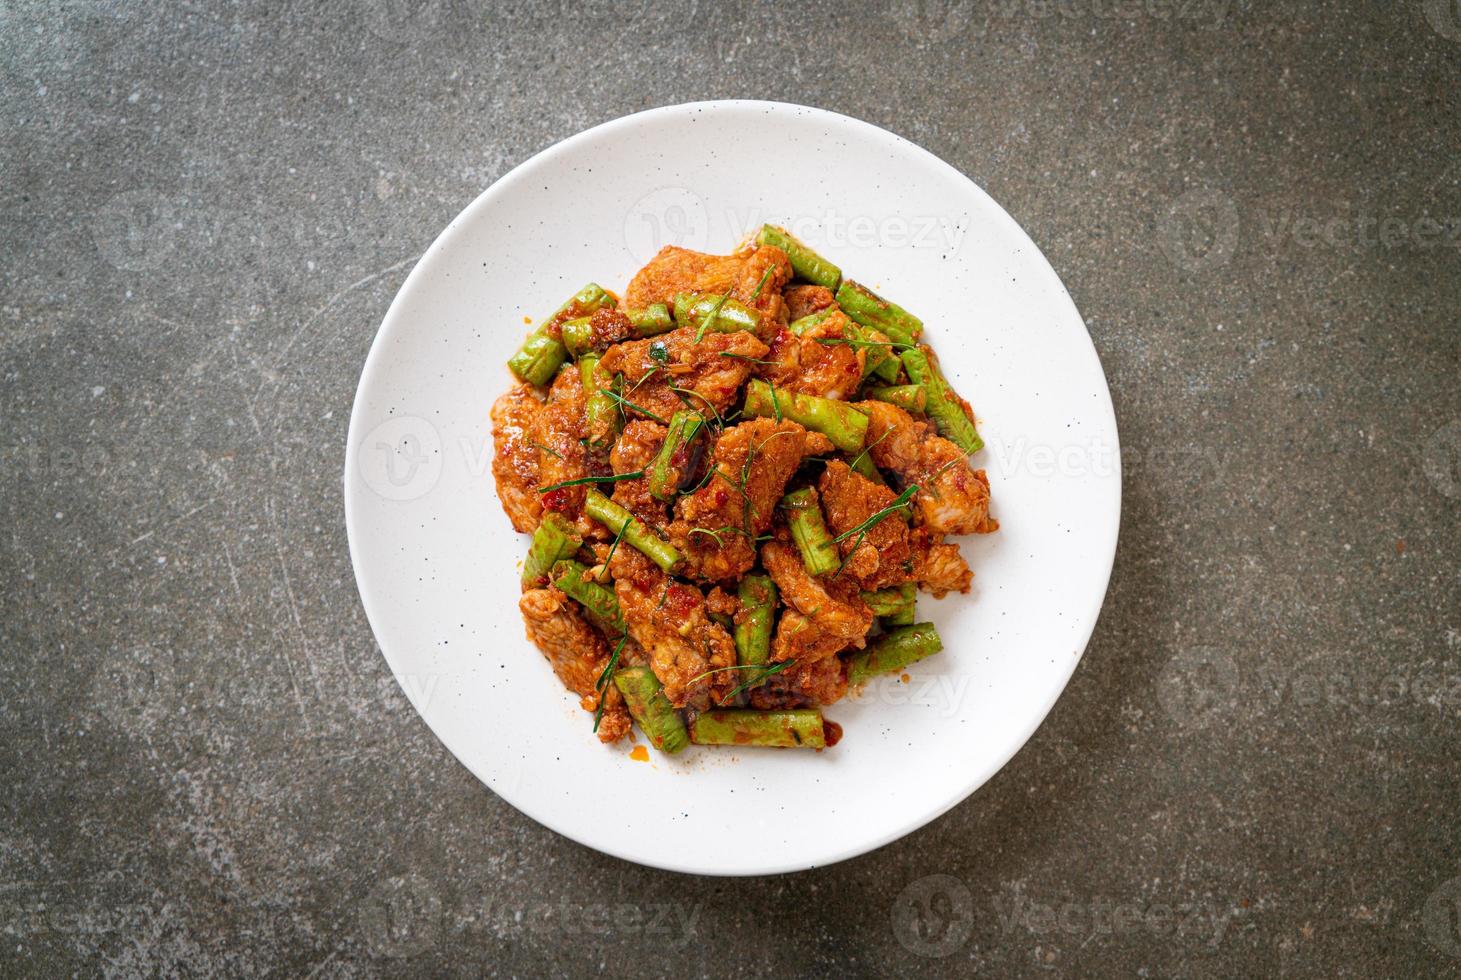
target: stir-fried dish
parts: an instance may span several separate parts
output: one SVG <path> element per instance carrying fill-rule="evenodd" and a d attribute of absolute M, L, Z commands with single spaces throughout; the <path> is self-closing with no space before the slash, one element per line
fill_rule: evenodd
<path fill-rule="evenodd" d="M 717 256 L 667 246 L 634 276 L 621 298 L 590 283 L 532 331 L 508 365 L 519 381 L 493 405 L 494 473 L 500 502 L 517 531 L 533 536 L 523 564 L 520 607 L 528 635 L 588 713 L 600 741 L 618 741 L 636 724 L 656 750 L 674 754 L 690 743 L 825 748 L 842 736 L 820 710 L 876 675 L 902 671 L 943 647 L 934 624 L 917 621 L 916 594 L 968 593 L 972 575 L 951 535 L 992 533 L 987 475 L 968 461 L 983 446 L 969 405 L 949 386 L 915 316 L 854 281 L 781 228 L 768 225 L 731 255 Z"/>

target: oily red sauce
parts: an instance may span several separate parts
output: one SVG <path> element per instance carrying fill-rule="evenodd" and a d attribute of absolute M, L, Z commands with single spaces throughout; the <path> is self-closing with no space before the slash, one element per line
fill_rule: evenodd
<path fill-rule="evenodd" d="M 665 614 L 674 622 L 683 622 L 699 606 L 704 602 L 703 596 L 696 589 L 676 584 L 668 587 L 664 608 Z"/>
<path fill-rule="evenodd" d="M 833 721 L 824 719 L 823 724 L 825 746 L 830 748 L 836 745 L 841 739 L 843 735 L 843 730 L 841 725 Z"/>

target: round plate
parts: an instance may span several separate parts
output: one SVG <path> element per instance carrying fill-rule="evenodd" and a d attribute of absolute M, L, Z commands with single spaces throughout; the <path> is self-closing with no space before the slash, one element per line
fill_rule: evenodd
<path fill-rule="evenodd" d="M 704 874 L 763 874 L 824 865 L 874 849 L 931 821 L 982 785 L 1026 742 L 1068 682 L 1097 619 L 1114 559 L 1121 486 L 1116 426 L 1105 378 L 1081 317 L 1048 262 L 1013 220 L 970 180 L 926 151 L 877 127 L 830 112 L 777 103 L 729 101 L 667 107 L 612 121 L 553 146 L 514 169 L 477 198 L 430 246 L 397 295 L 370 350 L 352 412 L 344 484 L 349 542 L 362 601 L 385 657 L 409 699 L 448 748 L 491 789 L 532 818 L 586 845 L 645 865 Z M 971 595 L 920 599 L 919 618 L 936 622 L 945 651 L 826 710 L 846 731 L 842 743 L 827 751 L 702 748 L 636 761 L 627 741 L 606 747 L 525 634 L 517 607 L 520 563 L 529 539 L 513 531 L 497 500 L 491 472 L 490 404 L 512 381 L 504 365 L 529 328 L 589 280 L 617 290 L 665 243 L 723 253 L 766 221 L 784 225 L 855 278 L 919 315 L 953 385 L 974 405 L 987 446 L 974 460 L 988 470 L 999 533 L 961 540 L 977 578 Z"/>

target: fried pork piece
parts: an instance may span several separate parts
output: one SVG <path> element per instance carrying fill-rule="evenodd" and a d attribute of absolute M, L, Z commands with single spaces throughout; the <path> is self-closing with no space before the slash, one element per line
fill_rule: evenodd
<path fill-rule="evenodd" d="M 943 535 L 930 532 L 927 528 L 917 528 L 910 535 L 913 569 L 911 578 L 936 598 L 942 598 L 950 592 L 967 593 L 971 588 L 972 573 L 956 544 L 944 543 Z"/>
<path fill-rule="evenodd" d="M 515 530 L 522 533 L 532 533 L 538 525 L 543 506 L 538 491 L 540 487 L 538 449 L 532 445 L 534 422 L 543 409 L 543 404 L 530 384 L 522 383 L 510 388 L 494 402 L 491 411 L 494 452 L 492 468 L 499 499 Z"/>
<path fill-rule="evenodd" d="M 552 587 L 524 592 L 519 602 L 528 637 L 543 653 L 566 688 L 581 697 L 580 706 L 589 712 L 597 711 L 599 694 L 595 690 L 596 680 L 607 664 L 610 652 L 604 638 L 587 623 L 572 601 L 558 589 Z M 616 741 L 629 731 L 630 717 L 617 689 L 611 683 L 605 690 L 605 708 L 598 730 L 598 738 L 604 742 Z"/>
<path fill-rule="evenodd" d="M 839 547 L 845 561 L 843 573 L 857 579 L 864 589 L 874 590 L 907 581 L 910 556 L 907 526 L 899 515 L 893 514 L 880 520 L 862 535 L 853 535 L 840 542 Z M 848 533 L 894 502 L 896 496 L 891 490 L 852 471 L 847 464 L 835 459 L 828 462 L 818 484 L 827 524 L 834 538 Z"/>
<path fill-rule="evenodd" d="M 637 273 L 625 291 L 624 306 L 635 310 L 659 301 L 673 307 L 675 295 L 681 292 L 724 294 L 762 312 L 761 336 L 763 340 L 773 335 L 778 327 L 786 323 L 786 313 L 781 293 L 793 272 L 784 252 L 773 246 L 751 247 L 726 256 L 711 255 L 673 246 L 666 246 Z"/>
<path fill-rule="evenodd" d="M 708 610 L 711 614 L 733 618 L 741 611 L 741 605 L 739 599 L 718 586 L 711 589 L 706 598 Z"/>
<path fill-rule="evenodd" d="M 811 284 L 786 287 L 782 294 L 789 321 L 794 321 L 811 314 L 835 305 L 835 299 L 832 291 L 823 286 Z"/>
<path fill-rule="evenodd" d="M 600 353 L 611 346 L 632 337 L 632 325 L 628 317 L 618 309 L 604 308 L 594 312 L 589 320 L 592 334 L 591 346 Z"/>
<path fill-rule="evenodd" d="M 673 581 L 639 552 L 622 544 L 609 562 L 616 594 L 629 635 L 643 647 L 653 671 L 663 685 L 666 698 L 677 708 L 690 706 L 703 710 L 724 697 L 734 685 L 733 672 L 719 669 L 734 665 L 736 653 L 733 639 L 725 629 L 709 618 L 705 596 L 695 587 Z"/>
<path fill-rule="evenodd" d="M 582 442 L 584 436 L 584 395 L 578 370 L 570 364 L 559 371 L 552 385 L 546 404 L 536 416 L 530 435 L 537 447 L 540 487 L 584 477 L 588 474 L 586 451 Z M 588 530 L 582 509 L 587 487 L 580 485 L 556 489 L 542 495 L 543 507 L 560 513 L 571 521 L 577 522 L 582 530 Z"/>
<path fill-rule="evenodd" d="M 757 710 L 784 710 L 830 704 L 840 700 L 845 694 L 848 686 L 846 667 L 842 660 L 834 656 L 824 658 L 799 664 L 772 675 L 763 684 L 749 691 L 750 705 Z"/>
<path fill-rule="evenodd" d="M 653 422 L 637 420 L 628 423 L 610 454 L 610 463 L 615 474 L 648 471 L 667 434 L 667 427 Z M 642 521 L 662 531 L 667 519 L 667 507 L 654 498 L 649 490 L 647 476 L 635 479 L 619 481 L 613 484 L 612 499 L 627 509 Z"/>
<path fill-rule="evenodd" d="M 710 465 L 716 470 L 698 490 L 677 500 L 675 519 L 668 528 L 669 539 L 686 559 L 685 575 L 708 583 L 736 579 L 754 566 L 756 555 L 753 539 L 767 532 L 788 480 L 804 458 L 826 444 L 795 422 L 755 419 L 726 429 L 715 442 Z"/>
<path fill-rule="evenodd" d="M 620 658 L 616 668 L 624 668 L 650 665 L 649 657 L 644 648 L 631 638 L 626 638 L 620 654 Z"/>
<path fill-rule="evenodd" d="M 862 647 L 874 616 L 861 597 L 857 582 L 844 577 L 815 578 L 808 573 L 797 550 L 785 541 L 772 540 L 761 548 L 761 562 L 775 582 L 788 609 L 783 612 L 772 646 L 772 660 L 797 659 L 807 661 L 830 656 L 849 647 Z"/>
<path fill-rule="evenodd" d="M 867 349 L 845 343 L 828 343 L 851 339 L 850 320 L 839 309 L 798 336 L 784 330 L 774 336 L 766 359 L 773 363 L 758 366 L 758 373 L 780 388 L 834 399 L 845 399 L 855 390 L 862 378 Z"/>
<path fill-rule="evenodd" d="M 607 349 L 596 370 L 606 379 L 623 375 L 622 397 L 630 403 L 667 421 L 675 411 L 688 407 L 706 413 L 708 404 L 721 414 L 736 401 L 739 389 L 749 376 L 755 360 L 762 359 L 769 349 L 748 331 L 722 332 L 708 331 L 698 344 L 695 340 L 695 330 L 687 326 L 656 337 L 621 343 Z M 694 393 L 683 396 L 671 388 Z M 636 410 L 625 405 L 625 410 L 632 413 Z"/>
<path fill-rule="evenodd" d="M 859 402 L 856 407 L 869 417 L 867 441 L 872 459 L 878 467 L 894 471 L 906 482 L 921 487 L 913 500 L 922 523 L 937 534 L 988 533 L 998 529 L 998 522 L 989 516 L 989 484 L 984 470 L 971 470 L 964 452 L 955 444 L 937 435 L 932 424 L 917 420 L 899 407 L 876 401 Z"/>
<path fill-rule="evenodd" d="M 817 619 L 805 616 L 794 608 L 786 607 L 778 620 L 777 629 L 772 641 L 771 656 L 772 661 L 793 660 L 809 662 L 831 657 L 852 645 L 850 638 L 838 632 L 826 630 Z"/>

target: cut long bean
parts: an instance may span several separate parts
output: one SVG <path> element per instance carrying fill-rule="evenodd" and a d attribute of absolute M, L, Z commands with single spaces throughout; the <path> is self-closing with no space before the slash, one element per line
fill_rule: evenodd
<path fill-rule="evenodd" d="M 596 283 L 590 283 L 580 290 L 532 332 L 508 363 L 510 369 L 522 380 L 539 386 L 545 385 L 551 380 L 568 356 L 567 347 L 551 328 L 573 318 L 586 316 L 599 309 L 616 305 L 614 297 Z"/>
<path fill-rule="evenodd" d="M 667 754 L 674 754 L 684 749 L 690 743 L 682 717 L 662 694 L 662 685 L 649 667 L 622 668 L 614 673 L 613 680 L 623 697 L 630 713 L 652 745 L 658 750 Z"/>
<path fill-rule="evenodd" d="M 897 379 L 901 370 L 901 364 L 892 348 L 884 345 L 891 343 L 886 334 L 870 328 L 860 327 L 862 340 L 867 341 L 864 377 L 871 375 L 890 383 Z"/>
<path fill-rule="evenodd" d="M 917 348 L 901 353 L 902 362 L 912 381 L 923 386 L 926 391 L 926 412 L 943 436 L 956 444 L 968 455 L 983 449 L 982 440 L 959 399 L 952 391 L 942 373 L 930 358 L 925 349 Z"/>
<path fill-rule="evenodd" d="M 901 626 L 912 625 L 915 620 L 917 593 L 916 585 L 911 582 L 902 585 L 872 592 L 862 592 L 862 597 L 873 613 L 888 625 Z"/>
<path fill-rule="evenodd" d="M 590 317 L 580 317 L 565 322 L 561 325 L 560 330 L 562 341 L 568 353 L 575 358 L 579 358 L 593 350 L 593 330 Z"/>
<path fill-rule="evenodd" d="M 547 512 L 534 532 L 527 556 L 524 562 L 521 579 L 524 589 L 537 588 L 546 583 L 555 563 L 573 555 L 582 544 L 582 538 L 573 525 L 557 513 Z"/>
<path fill-rule="evenodd" d="M 562 342 L 545 333 L 534 333 L 528 337 L 509 361 L 509 369 L 523 381 L 539 386 L 548 385 L 567 358 L 567 351 Z"/>
<path fill-rule="evenodd" d="M 921 415 L 925 413 L 927 402 L 926 388 L 921 383 L 895 386 L 883 386 L 870 388 L 867 393 L 870 398 L 892 404 L 912 414 Z"/>
<path fill-rule="evenodd" d="M 604 525 L 616 534 L 622 534 L 624 541 L 646 555 L 667 573 L 673 573 L 682 560 L 679 552 L 626 509 L 597 490 L 588 489 L 585 500 L 585 512 L 593 519 Z"/>
<path fill-rule="evenodd" d="M 809 282 L 835 290 L 841 278 L 841 270 L 834 264 L 822 257 L 782 228 L 767 224 L 762 227 L 757 236 L 758 244 L 769 245 L 779 248 L 786 253 L 796 276 Z"/>
<path fill-rule="evenodd" d="M 794 540 L 801 555 L 806 571 L 813 576 L 830 574 L 837 571 L 841 564 L 839 551 L 826 527 L 818 496 L 814 489 L 805 487 L 786 495 L 780 504 L 788 512 L 788 523 Z"/>
<path fill-rule="evenodd" d="M 706 329 L 727 333 L 745 330 L 756 332 L 761 324 L 761 313 L 735 300 L 716 295 L 681 293 L 676 295 L 674 305 L 674 320 L 679 327 L 692 327 L 697 330 Z"/>
<path fill-rule="evenodd" d="M 607 391 L 597 370 L 601 357 L 596 353 L 582 355 L 578 361 L 581 382 L 585 395 L 585 418 L 589 444 L 593 448 L 608 448 L 617 436 L 622 419 L 613 396 Z M 616 378 L 611 384 L 617 384 Z"/>
<path fill-rule="evenodd" d="M 617 598 L 613 590 L 592 580 L 589 568 L 578 561 L 560 560 L 552 566 L 551 578 L 554 586 L 582 605 L 591 621 L 610 636 L 621 636 L 626 632 Z"/>
<path fill-rule="evenodd" d="M 914 344 L 922 331 L 922 321 L 897 305 L 883 299 L 861 284 L 849 280 L 842 283 L 835 294 L 838 304 L 847 315 L 863 326 L 874 329 L 888 336 L 892 342 L 903 344 Z"/>
<path fill-rule="evenodd" d="M 741 666 L 763 666 L 769 658 L 774 615 L 779 591 L 769 575 L 749 574 L 742 578 L 738 586 L 738 598 L 741 605 L 741 612 L 734 627 L 734 639 L 737 652 L 737 663 Z M 757 676 L 760 671 L 745 671 L 747 675 Z"/>
<path fill-rule="evenodd" d="M 942 642 L 933 623 L 919 623 L 894 629 L 869 642 L 867 646 L 848 660 L 849 684 L 855 685 L 879 674 L 899 670 L 942 650 Z"/>
<path fill-rule="evenodd" d="M 642 339 L 667 332 L 676 326 L 667 304 L 656 303 L 642 309 L 626 311 L 626 315 L 630 321 L 633 334 L 636 338 Z"/>
<path fill-rule="evenodd" d="M 676 495 L 689 467 L 690 451 L 693 443 L 705 424 L 704 418 L 696 411 L 682 410 L 674 413 L 670 421 L 667 435 L 650 468 L 647 484 L 652 495 L 658 500 L 667 501 Z"/>
<path fill-rule="evenodd" d="M 820 712 L 814 709 L 763 711 L 739 709 L 717 709 L 699 713 L 691 725 L 690 739 L 697 744 L 716 745 L 736 745 L 770 747 L 799 747 L 820 749 L 826 746 L 824 721 Z"/>
<path fill-rule="evenodd" d="M 835 306 L 826 308 L 806 315 L 790 323 L 787 329 L 794 335 L 800 337 L 810 328 L 826 320 L 832 313 L 836 312 Z"/>
<path fill-rule="evenodd" d="M 827 436 L 838 450 L 848 453 L 860 453 L 865 443 L 868 420 L 861 412 L 844 402 L 776 389 L 760 379 L 754 379 L 748 384 L 743 414 L 749 417 L 763 417 L 786 418 Z"/>

